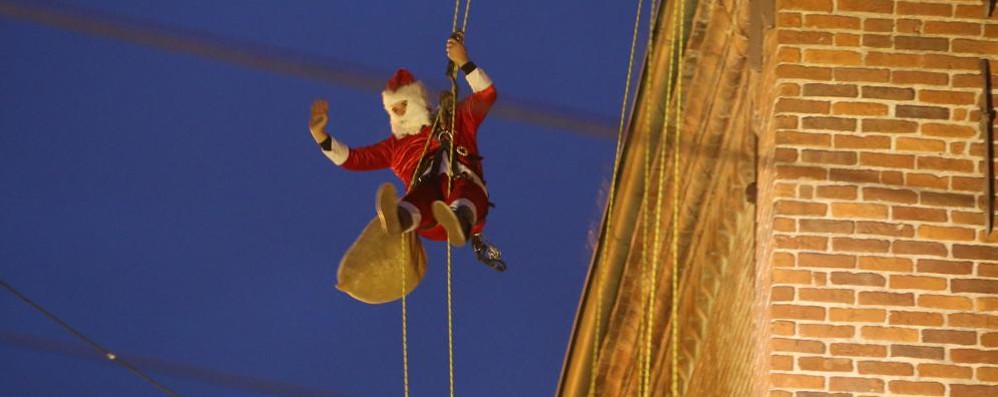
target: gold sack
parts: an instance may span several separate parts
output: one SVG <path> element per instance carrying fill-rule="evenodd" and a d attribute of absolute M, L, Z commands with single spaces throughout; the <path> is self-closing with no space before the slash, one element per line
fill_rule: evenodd
<path fill-rule="evenodd" d="M 336 288 L 348 294 L 359 301 L 371 304 L 387 303 L 401 298 L 403 294 L 402 289 L 403 279 L 401 271 L 405 270 L 405 295 L 409 293 L 417 286 L 424 276 L 426 268 L 426 256 L 419 237 L 413 233 L 404 233 L 401 238 L 389 236 L 381 227 L 379 221 L 376 217 L 367 226 L 358 238 L 344 255 L 340 262 L 337 276 L 338 280 Z"/>

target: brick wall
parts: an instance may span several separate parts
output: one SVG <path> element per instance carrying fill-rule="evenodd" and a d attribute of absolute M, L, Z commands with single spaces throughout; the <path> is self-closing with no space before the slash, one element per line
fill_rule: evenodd
<path fill-rule="evenodd" d="M 985 0 L 894 1 L 890 0 L 776 0 L 774 51 L 767 56 L 776 90 L 768 132 L 772 150 L 761 155 L 772 157 L 762 196 L 773 198 L 769 208 L 760 209 L 765 232 L 759 239 L 771 270 L 770 309 L 770 396 L 795 397 L 891 395 L 970 396 L 998 396 L 998 234 L 984 235 L 982 142 L 978 124 L 981 87 L 977 60 L 990 57 L 994 71 L 998 69 L 998 17 L 985 17 Z"/>

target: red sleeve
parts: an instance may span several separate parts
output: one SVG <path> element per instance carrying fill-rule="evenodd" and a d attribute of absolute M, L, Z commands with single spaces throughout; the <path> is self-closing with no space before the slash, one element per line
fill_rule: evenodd
<path fill-rule="evenodd" d="M 341 166 L 347 169 L 357 171 L 378 170 L 376 169 L 390 168 L 393 150 L 393 139 L 390 137 L 382 141 L 369 146 L 357 148 L 350 148 L 348 156 L 346 160 Z"/>
<path fill-rule="evenodd" d="M 473 94 L 462 101 L 458 106 L 457 115 L 476 130 L 482 122 L 497 99 L 497 92 L 494 84 L 487 88 Z"/>

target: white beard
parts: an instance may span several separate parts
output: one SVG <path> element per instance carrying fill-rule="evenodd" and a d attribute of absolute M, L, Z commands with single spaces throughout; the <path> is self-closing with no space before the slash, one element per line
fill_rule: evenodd
<path fill-rule="evenodd" d="M 419 133 L 423 126 L 430 126 L 430 113 L 424 103 L 413 103 L 411 100 L 403 116 L 398 116 L 389 111 L 390 122 L 393 135 L 397 138 L 401 138 L 405 136 Z"/>

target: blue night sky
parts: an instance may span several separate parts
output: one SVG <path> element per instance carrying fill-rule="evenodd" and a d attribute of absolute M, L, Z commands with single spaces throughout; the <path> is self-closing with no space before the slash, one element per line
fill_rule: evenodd
<path fill-rule="evenodd" d="M 374 193 L 379 183 L 395 179 L 389 171 L 351 173 L 334 166 L 320 152 L 307 131 L 310 102 L 321 96 L 331 103 L 329 132 L 350 146 L 380 141 L 390 130 L 378 94 L 0 16 L 0 277 L 105 346 L 120 353 L 329 391 L 342 396 L 393 396 L 402 394 L 400 304 L 366 305 L 333 288 L 339 257 L 374 214 Z M 468 247 L 454 252 L 456 393 L 465 396 L 542 396 L 554 393 L 591 253 L 590 232 L 600 221 L 602 196 L 612 168 L 615 140 L 490 116 L 479 133 L 491 198 L 498 206 L 490 214 L 486 235 L 503 249 L 510 270 L 500 274 L 478 263 Z M 349 62 L 386 78 L 401 65 L 430 82 L 439 82 L 445 62 L 443 43 L 450 32 L 453 2 L 343 1 L 61 0 L 55 5 L 80 7 L 136 21 Z M 615 126 L 621 100 L 635 4 L 615 1 L 473 1 L 467 42 L 471 59 L 490 74 L 503 98 L 520 98 L 601 116 Z M 122 368 L 87 359 L 0 343 L 0 396 L 157 396 L 162 394 Z M 448 383 L 444 248 L 438 243 L 428 243 L 429 273 L 409 300 L 410 387 L 413 396 L 446 396 Z M 32 336 L 85 346 L 7 292 L 0 290 L 0 333 Z M 243 396 L 260 394 L 151 370 L 151 374 L 183 396 Z"/>

